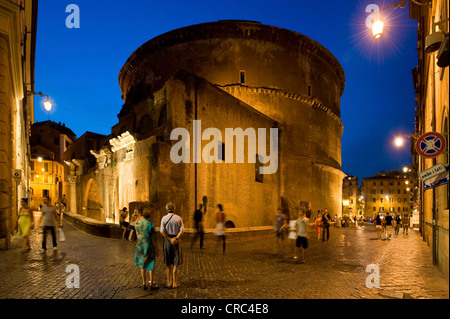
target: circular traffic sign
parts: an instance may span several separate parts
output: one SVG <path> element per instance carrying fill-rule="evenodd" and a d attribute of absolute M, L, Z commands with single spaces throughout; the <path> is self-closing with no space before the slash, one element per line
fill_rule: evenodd
<path fill-rule="evenodd" d="M 443 135 L 439 133 L 435 132 L 429 132 L 424 134 L 417 140 L 416 145 L 416 150 L 418 153 L 420 155 L 427 158 L 433 158 L 441 154 L 445 150 L 446 146 L 446 141 Z"/>

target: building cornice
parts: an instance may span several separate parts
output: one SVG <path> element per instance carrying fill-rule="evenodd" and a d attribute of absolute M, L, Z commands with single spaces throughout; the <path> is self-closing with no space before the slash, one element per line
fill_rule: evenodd
<path fill-rule="evenodd" d="M 339 116 L 330 108 L 326 106 L 317 98 L 312 98 L 301 94 L 290 92 L 277 88 L 259 87 L 255 87 L 239 84 L 230 84 L 226 85 L 215 85 L 228 93 L 233 95 L 238 92 L 248 94 L 261 94 L 270 95 L 293 100 L 307 105 L 314 109 L 317 109 L 324 112 L 334 120 L 338 122 L 341 130 L 341 135 L 343 132 L 343 123 Z"/>

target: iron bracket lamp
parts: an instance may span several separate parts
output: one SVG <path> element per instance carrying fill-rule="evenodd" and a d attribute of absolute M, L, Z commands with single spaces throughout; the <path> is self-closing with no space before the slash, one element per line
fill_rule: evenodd
<path fill-rule="evenodd" d="M 42 97 L 46 96 L 47 98 L 44 102 L 44 106 L 45 110 L 50 111 L 52 107 L 52 104 L 50 100 L 49 99 L 49 95 L 44 94 L 41 92 L 35 92 L 27 91 L 27 96 L 31 96 L 38 95 L 41 97 Z"/>

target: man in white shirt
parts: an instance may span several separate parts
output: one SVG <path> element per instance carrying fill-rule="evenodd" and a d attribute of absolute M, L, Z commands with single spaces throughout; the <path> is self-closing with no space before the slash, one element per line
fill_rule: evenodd
<path fill-rule="evenodd" d="M 43 231 L 42 248 L 41 252 L 44 253 L 46 252 L 46 247 L 47 231 L 50 230 L 52 235 L 53 248 L 56 252 L 57 248 L 56 229 L 57 226 L 62 227 L 60 219 L 59 221 L 60 214 L 56 210 L 55 206 L 51 206 L 50 202 L 50 198 L 44 196 L 43 202 L 44 204 L 41 209 L 42 214 L 40 224 L 43 218 Z"/>
<path fill-rule="evenodd" d="M 177 279 L 178 271 L 178 267 L 183 263 L 181 248 L 179 242 L 180 237 L 184 232 L 184 226 L 182 218 L 178 215 L 175 214 L 175 205 L 171 202 L 166 205 L 166 207 L 168 214 L 162 217 L 160 231 L 164 239 L 163 247 L 164 259 L 166 265 L 167 285 L 170 288 L 174 288 L 178 287 Z"/>
<path fill-rule="evenodd" d="M 299 251 L 302 250 L 302 259 L 301 263 L 305 263 L 306 249 L 308 246 L 307 229 L 308 223 L 309 225 L 309 220 L 306 216 L 304 210 L 300 210 L 298 219 L 296 225 L 297 230 L 296 251 L 294 258 L 296 260 L 298 259 Z"/>

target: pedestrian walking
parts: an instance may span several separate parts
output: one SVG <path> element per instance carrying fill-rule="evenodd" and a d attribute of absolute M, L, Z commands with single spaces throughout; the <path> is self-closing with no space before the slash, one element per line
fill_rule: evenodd
<path fill-rule="evenodd" d="M 322 217 L 323 232 L 322 237 L 322 241 L 325 241 L 325 233 L 327 234 L 326 237 L 326 241 L 330 240 L 329 239 L 329 224 L 331 220 L 330 214 L 329 214 L 327 209 L 325 207 L 324 212 L 324 213 Z"/>
<path fill-rule="evenodd" d="M 133 235 L 137 234 L 136 233 L 136 227 L 138 220 L 138 219 L 141 214 L 140 214 L 138 209 L 135 209 L 130 219 L 130 222 L 128 228 L 129 232 L 128 239 L 129 241 L 133 241 Z"/>
<path fill-rule="evenodd" d="M 64 210 L 67 211 L 68 207 L 67 199 L 65 194 L 63 194 L 63 196 L 61 200 L 61 204 L 64 206 Z"/>
<path fill-rule="evenodd" d="M 166 205 L 167 215 L 162 217 L 160 231 L 164 239 L 163 245 L 164 259 L 166 267 L 167 283 L 167 287 L 171 288 L 175 288 L 179 287 L 178 278 L 179 267 L 183 262 L 181 244 L 180 238 L 184 232 L 184 226 L 182 218 L 175 213 L 175 204 L 170 202 Z"/>
<path fill-rule="evenodd" d="M 318 210 L 317 215 L 315 221 L 315 232 L 317 235 L 317 239 L 320 240 L 322 229 L 322 215 L 320 210 Z"/>
<path fill-rule="evenodd" d="M 296 250 L 294 258 L 294 260 L 298 260 L 298 258 L 300 254 L 300 249 L 302 252 L 301 254 L 302 258 L 301 263 L 305 263 L 306 254 L 306 250 L 308 246 L 307 229 L 308 223 L 309 225 L 309 220 L 306 216 L 304 210 L 300 210 L 299 214 L 299 218 L 297 219 L 296 226 L 297 233 L 296 246 Z"/>
<path fill-rule="evenodd" d="M 288 232 L 289 230 L 288 237 L 288 247 L 292 247 L 295 256 L 296 246 L 297 232 L 297 228 L 296 226 L 297 222 L 298 214 L 294 212 L 292 215 L 292 219 L 289 220 L 288 227 Z"/>
<path fill-rule="evenodd" d="M 156 245 L 155 244 L 156 234 L 154 224 L 150 221 L 151 213 L 150 209 L 146 208 L 143 212 L 143 218 L 138 220 L 135 227 L 137 239 L 134 262 L 134 264 L 140 268 L 142 283 L 142 287 L 145 291 L 149 288 L 153 290 L 160 288 L 155 282 L 153 270 L 155 266 Z M 149 282 L 147 279 L 147 273 L 148 274 Z M 150 284 L 147 287 L 147 281 Z M 134 211 L 138 213 L 140 213 L 136 210 Z"/>
<path fill-rule="evenodd" d="M 218 211 L 216 214 L 216 231 L 215 235 L 217 236 L 219 243 L 221 239 L 222 241 L 222 254 L 225 255 L 226 245 L 225 223 L 225 214 L 223 210 L 223 206 L 222 204 L 218 204 Z"/>
<path fill-rule="evenodd" d="M 342 217 L 340 216 L 338 216 L 335 221 L 335 226 L 339 228 L 343 227 L 342 226 Z"/>
<path fill-rule="evenodd" d="M 399 234 L 399 230 L 401 226 L 401 219 L 399 214 L 396 214 L 396 215 L 394 219 L 395 223 L 394 234 L 398 235 Z"/>
<path fill-rule="evenodd" d="M 128 220 L 127 222 L 128 214 L 128 210 L 125 206 L 120 212 L 119 217 L 119 223 L 123 230 L 122 236 L 122 240 L 125 240 L 125 237 L 129 224 Z"/>
<path fill-rule="evenodd" d="M 408 214 L 404 214 L 403 218 L 402 219 L 403 234 L 406 235 L 404 234 L 408 235 L 408 231 L 410 226 L 410 218 Z"/>
<path fill-rule="evenodd" d="M 274 227 L 276 239 L 275 242 L 275 253 L 281 252 L 281 256 L 285 254 L 285 230 L 287 226 L 287 218 L 282 209 L 283 208 L 278 208 L 274 219 Z"/>
<path fill-rule="evenodd" d="M 191 244 L 191 250 L 198 237 L 200 240 L 200 249 L 203 249 L 204 237 L 203 216 L 202 210 L 203 206 L 203 204 L 199 204 L 199 208 L 195 210 L 194 215 L 194 227 L 196 231 L 193 237 Z"/>
<path fill-rule="evenodd" d="M 391 240 L 392 232 L 392 222 L 393 220 L 392 215 L 391 217 L 388 211 L 386 214 L 385 220 L 386 234 L 386 239 Z"/>
<path fill-rule="evenodd" d="M 18 235 L 23 238 L 23 245 L 22 252 L 27 252 L 31 250 L 30 244 L 29 237 L 34 226 L 33 217 L 32 211 L 28 205 L 28 198 L 21 198 L 21 208 L 19 209 L 18 230 Z"/>
<path fill-rule="evenodd" d="M 381 239 L 381 236 L 383 229 L 382 221 L 380 216 L 381 215 L 377 214 L 374 220 L 374 224 L 376 229 L 378 239 L 382 240 Z"/>
<path fill-rule="evenodd" d="M 47 232 L 50 231 L 52 236 L 53 251 L 57 250 L 56 226 L 62 227 L 61 223 L 58 220 L 60 213 L 58 213 L 55 207 L 51 206 L 51 202 L 49 197 L 44 197 L 43 201 L 43 205 L 41 209 L 42 215 L 41 214 L 40 224 L 43 224 L 43 229 L 42 248 L 41 253 L 46 253 L 46 248 Z M 41 222 L 43 218 L 43 223 Z"/>

